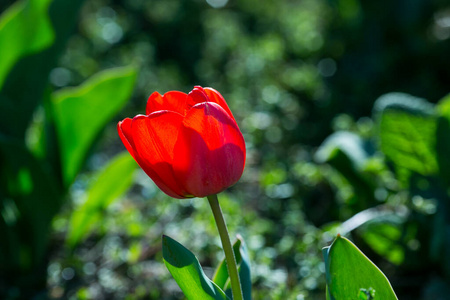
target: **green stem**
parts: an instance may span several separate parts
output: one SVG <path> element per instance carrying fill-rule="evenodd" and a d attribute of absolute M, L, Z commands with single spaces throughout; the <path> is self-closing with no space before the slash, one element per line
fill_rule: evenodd
<path fill-rule="evenodd" d="M 207 196 L 207 198 L 211 207 L 221 240 L 225 255 L 231 286 L 233 296 L 233 300 L 242 300 L 243 298 L 236 261 L 225 221 L 218 200 L 217 195 L 213 195 Z"/>

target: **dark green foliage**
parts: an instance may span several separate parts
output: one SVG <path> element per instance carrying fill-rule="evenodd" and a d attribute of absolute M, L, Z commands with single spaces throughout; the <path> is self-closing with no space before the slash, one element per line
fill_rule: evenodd
<path fill-rule="evenodd" d="M 81 1 L 70 3 L 63 1 L 30 0 L 17 2 L 2 14 L 0 20 L 1 63 L 0 77 L 0 235 L 2 242 L 0 253 L 0 295 L 1 299 L 31 298 L 41 294 L 45 295 L 49 240 L 52 229 L 52 222 L 62 207 L 71 183 L 82 167 L 87 153 L 104 127 L 124 104 L 130 95 L 137 73 L 132 69 L 110 71 L 94 82 L 84 86 L 85 93 L 76 89 L 50 94 L 48 76 L 75 27 Z M 70 141 L 77 142 L 76 149 L 69 149 L 76 159 L 67 156 L 67 147 L 73 146 Z M 122 192 L 131 184 L 131 180 L 122 181 Z M 72 95 L 72 107 L 63 106 Z M 94 200 L 104 195 L 95 195 Z M 97 105 L 97 111 L 90 110 Z M 129 173 L 135 168 L 134 163 Z"/>
<path fill-rule="evenodd" d="M 9 32 L 3 40 L 0 27 L 0 198 L 0 298 L 12 299 L 45 296 L 50 298 L 177 299 L 182 297 L 163 264 L 160 236 L 165 233 L 181 241 L 198 256 L 207 276 L 212 279 L 211 266 L 220 265 L 220 247 L 208 208 L 202 199 L 175 201 L 162 195 L 145 175 L 138 172 L 132 191 L 120 203 L 112 200 L 125 186 L 108 187 L 101 178 L 117 182 L 100 171 L 115 154 L 123 151 L 114 124 L 121 118 L 145 112 L 145 101 L 152 91 L 191 90 L 193 85 L 212 86 L 224 95 L 244 134 L 248 147 L 246 170 L 240 182 L 219 198 L 232 232 L 244 235 L 252 268 L 253 299 L 323 299 L 326 280 L 320 251 L 338 232 L 350 236 L 357 246 L 387 275 L 400 299 L 439 299 L 449 294 L 450 261 L 446 251 L 450 246 L 449 157 L 450 111 L 449 107 L 450 49 L 447 0 L 393 1 L 321 0 L 281 1 L 221 0 L 111 0 L 61 1 L 31 0 L 14 3 L 14 7 L 40 7 L 16 24 L 31 28 L 18 34 Z M 69 105 L 54 106 L 56 99 L 82 99 L 66 86 L 78 86 L 82 90 L 94 82 L 88 79 L 102 70 L 133 64 L 140 72 L 131 102 L 124 106 L 135 72 L 120 72 L 103 92 L 95 91 L 76 109 Z M 97 106 L 114 97 L 103 123 L 89 133 L 79 127 L 103 111 Z M 370 287 L 363 287 L 355 297 L 371 299 Z M 4 12 L 15 0 L 0 1 L 0 12 Z M 86 108 L 84 118 L 68 114 Z M 89 200 L 91 193 L 108 197 Z M 122 83 L 128 85 L 119 92 L 114 89 Z M 71 166 L 64 164 L 68 156 L 72 157 Z M 75 220 L 87 220 L 80 228 Z M 133 169 L 126 161 L 122 169 Z M 114 122 L 106 125 L 120 109 Z M 209 4 L 225 4 L 216 9 Z"/>
<path fill-rule="evenodd" d="M 353 237 L 385 260 L 395 265 L 397 274 L 407 273 L 413 270 L 421 271 L 421 280 L 427 282 L 423 290 L 409 283 L 403 285 L 403 289 L 394 284 L 394 289 L 400 294 L 405 294 L 413 298 L 413 293 L 404 289 L 410 289 L 424 294 L 423 299 L 427 299 L 428 285 L 435 285 L 426 270 L 435 264 L 435 270 L 442 275 L 443 280 L 449 276 L 448 260 L 445 254 L 448 244 L 447 228 L 449 228 L 448 191 L 447 173 L 442 171 L 445 166 L 448 153 L 444 154 L 449 138 L 449 132 L 444 133 L 446 126 L 446 108 L 449 98 L 444 98 L 435 106 L 426 100 L 399 93 L 390 93 L 380 97 L 374 104 L 374 120 L 376 127 L 371 138 L 375 139 L 378 146 L 372 156 L 366 158 L 366 164 L 378 156 L 384 166 L 378 168 L 378 172 L 372 174 L 373 187 L 371 191 L 379 202 L 371 204 L 375 207 L 359 212 L 350 219 L 334 228 L 334 230 L 346 234 L 351 232 Z M 351 184 L 353 176 L 331 160 L 322 160 L 333 166 Z M 321 158 L 329 143 L 325 142 L 317 154 Z M 366 176 L 367 168 L 360 168 L 359 178 Z M 347 156 L 341 159 L 347 167 L 352 165 Z M 353 156 L 360 152 L 353 150 Z M 342 188 L 338 182 L 337 189 Z M 352 144 L 347 142 L 347 148 Z M 440 291 L 445 294 L 445 288 Z"/>

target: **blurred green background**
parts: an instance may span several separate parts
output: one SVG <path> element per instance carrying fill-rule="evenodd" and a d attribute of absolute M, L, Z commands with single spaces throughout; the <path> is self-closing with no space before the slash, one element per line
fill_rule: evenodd
<path fill-rule="evenodd" d="M 252 260 L 253 299 L 325 299 L 325 269 L 320 248 L 329 245 L 338 232 L 351 238 L 387 275 L 400 299 L 448 299 L 450 292 L 450 154 L 450 4 L 447 0 L 373 1 L 343 0 L 90 0 L 80 1 L 52 0 L 0 1 L 0 269 L 0 299 L 183 299 L 182 294 L 162 262 L 161 234 L 173 237 L 195 253 L 210 276 L 224 255 L 206 199 L 176 200 L 164 195 L 133 162 L 117 135 L 116 124 L 121 119 L 145 112 L 146 98 L 154 91 L 164 93 L 170 90 L 190 91 L 194 85 L 211 86 L 222 93 L 236 118 L 247 143 L 247 164 L 242 180 L 219 197 L 231 233 L 243 235 Z"/>

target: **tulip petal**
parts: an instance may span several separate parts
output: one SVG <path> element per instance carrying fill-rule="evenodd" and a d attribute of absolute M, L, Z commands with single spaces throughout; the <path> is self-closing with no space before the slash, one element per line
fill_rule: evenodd
<path fill-rule="evenodd" d="M 181 127 L 175 147 L 175 154 L 173 164 L 174 173 L 179 182 L 183 183 L 184 187 L 188 194 L 200 197 L 218 193 L 237 182 L 241 176 L 244 168 L 245 160 L 245 143 L 242 135 L 234 119 L 218 104 L 211 102 L 204 102 L 194 106 L 189 110 L 184 119 Z"/>
<path fill-rule="evenodd" d="M 186 100 L 186 112 L 190 110 L 191 108 L 197 104 L 210 101 L 209 100 L 209 99 L 203 88 L 200 86 L 195 86 L 193 90 L 189 92 Z"/>
<path fill-rule="evenodd" d="M 234 119 L 233 115 L 226 102 L 222 95 L 217 91 L 215 89 L 207 87 L 208 88 L 204 88 L 204 91 L 208 97 L 210 101 L 211 101 L 218 104 Z"/>
<path fill-rule="evenodd" d="M 131 128 L 132 119 L 128 118 L 127 118 L 122 121 L 119 122 L 117 126 L 118 134 L 129 153 L 131 154 L 134 159 L 135 155 L 134 150 L 131 145 L 129 141 L 130 140 L 132 139 Z"/>
<path fill-rule="evenodd" d="M 184 117 L 178 113 L 170 111 L 159 111 L 146 116 L 140 115 L 133 118 L 131 126 L 132 141 L 130 143 L 134 150 L 136 160 L 141 167 L 160 189 L 170 196 L 176 198 L 186 198 L 184 190 L 180 186 L 175 179 L 172 167 L 172 163 L 174 155 L 174 148 L 180 126 Z"/>
<path fill-rule="evenodd" d="M 195 105 L 204 102 L 211 102 L 215 103 L 219 105 L 234 119 L 234 118 L 225 100 L 221 94 L 217 91 L 211 88 L 203 88 L 200 86 L 195 86 L 194 88 L 188 95 L 186 103 L 187 108 L 189 109 Z"/>
<path fill-rule="evenodd" d="M 187 94 L 177 91 L 171 91 L 162 95 L 157 92 L 152 93 L 148 99 L 146 109 L 146 113 L 147 115 L 157 111 L 166 110 L 177 112 L 183 115 L 185 114 L 186 98 Z"/>

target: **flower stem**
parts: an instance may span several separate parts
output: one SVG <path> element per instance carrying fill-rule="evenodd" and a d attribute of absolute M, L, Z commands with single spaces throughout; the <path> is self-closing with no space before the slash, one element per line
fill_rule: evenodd
<path fill-rule="evenodd" d="M 217 195 L 213 195 L 207 196 L 207 198 L 211 207 L 221 240 L 225 255 L 231 286 L 233 296 L 233 300 L 242 300 L 243 296 L 237 267 L 236 261 L 232 247 L 227 228 L 218 200 Z"/>

